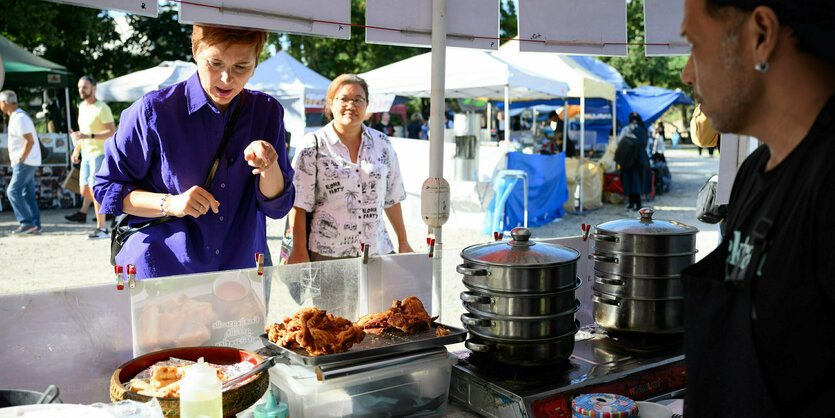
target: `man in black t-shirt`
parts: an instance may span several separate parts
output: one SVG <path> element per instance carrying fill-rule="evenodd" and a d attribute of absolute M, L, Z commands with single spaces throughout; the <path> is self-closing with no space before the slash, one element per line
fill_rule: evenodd
<path fill-rule="evenodd" d="M 692 87 L 703 112 L 718 132 L 756 136 L 764 145 L 745 160 L 735 179 L 728 207 L 725 235 L 720 246 L 701 261 L 681 272 L 685 290 L 685 344 L 687 372 L 686 417 L 796 417 L 833 414 L 820 408 L 835 399 L 835 360 L 832 355 L 835 332 L 832 309 L 835 304 L 835 257 L 832 253 L 835 224 L 829 217 L 835 207 L 835 165 L 830 162 L 835 154 L 835 16 L 831 0 L 685 0 L 682 34 L 691 46 L 691 56 L 682 73 L 682 80 Z"/>

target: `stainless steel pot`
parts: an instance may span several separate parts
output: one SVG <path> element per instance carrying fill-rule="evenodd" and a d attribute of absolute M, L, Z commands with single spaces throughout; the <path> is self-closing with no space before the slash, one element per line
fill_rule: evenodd
<path fill-rule="evenodd" d="M 637 219 L 625 219 L 608 222 L 595 226 L 595 232 L 589 236 L 594 240 L 595 251 L 610 253 L 627 253 L 639 255 L 664 254 L 680 254 L 692 252 L 695 248 L 697 228 L 674 221 L 655 220 L 651 218 L 655 212 L 649 208 L 644 208 L 639 211 L 641 217 Z"/>
<path fill-rule="evenodd" d="M 594 277 L 593 290 L 615 296 L 632 299 L 653 300 L 662 299 L 667 300 L 683 298 L 683 286 L 681 278 L 645 278 L 633 277 L 622 275 L 610 274 L 594 271 Z"/>
<path fill-rule="evenodd" d="M 572 309 L 551 315 L 543 316 L 504 316 L 475 311 L 470 308 L 465 307 L 469 313 L 461 314 L 461 322 L 467 327 L 468 331 L 479 334 L 481 336 L 495 339 L 522 340 L 555 338 L 571 330 L 575 323 L 574 314 L 580 309 L 580 302 L 576 301 Z"/>
<path fill-rule="evenodd" d="M 593 299 L 594 303 L 593 316 L 596 323 L 601 327 L 612 330 L 624 332 L 640 332 L 660 334 L 680 333 L 684 331 L 684 307 L 683 300 L 643 300 L 622 298 L 594 291 Z"/>
<path fill-rule="evenodd" d="M 677 254 L 639 255 L 597 252 L 588 256 L 595 261 L 594 266 L 595 270 L 603 273 L 610 274 L 643 278 L 678 278 L 682 270 L 695 262 L 695 249 L 687 253 Z"/>
<path fill-rule="evenodd" d="M 578 331 L 576 326 L 571 331 L 555 338 L 522 342 L 508 342 L 482 337 L 472 333 L 471 338 L 465 341 L 465 346 L 472 351 L 471 360 L 477 364 L 496 365 L 504 365 L 514 367 L 538 367 L 555 365 L 566 361 L 572 353 L 574 346 L 574 335 Z"/>
<path fill-rule="evenodd" d="M 523 317 L 549 315 L 555 314 L 573 309 L 576 303 L 575 292 L 582 282 L 578 276 L 575 286 L 558 292 L 546 293 L 509 293 L 495 292 L 473 288 L 468 291 L 461 292 L 460 298 L 467 309 L 480 315 L 484 313 L 489 314 L 508 316 L 519 316 Z"/>
<path fill-rule="evenodd" d="M 530 241 L 530 231 L 525 228 L 515 228 L 511 233 L 514 240 L 472 245 L 463 249 L 461 255 L 464 262 L 457 267 L 456 271 L 464 276 L 463 281 L 468 287 L 495 292 L 528 293 L 550 293 L 574 287 L 577 274 L 576 265 L 580 255 L 576 250 L 558 245 Z"/>

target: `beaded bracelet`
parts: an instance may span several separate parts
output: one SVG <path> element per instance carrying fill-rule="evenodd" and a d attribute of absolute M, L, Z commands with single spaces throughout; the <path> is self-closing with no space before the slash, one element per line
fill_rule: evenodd
<path fill-rule="evenodd" d="M 163 217 L 169 216 L 165 213 L 163 206 L 165 201 L 170 195 L 171 194 L 165 194 L 162 199 L 160 205 L 160 210 Z"/>

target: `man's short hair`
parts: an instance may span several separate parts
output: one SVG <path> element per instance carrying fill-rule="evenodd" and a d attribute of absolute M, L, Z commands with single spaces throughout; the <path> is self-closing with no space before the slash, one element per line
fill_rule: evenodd
<path fill-rule="evenodd" d="M 0 101 L 5 102 L 8 104 L 17 104 L 17 97 L 15 92 L 11 90 L 6 90 L 1 92 L 0 93 Z"/>
<path fill-rule="evenodd" d="M 770 7 L 775 13 L 781 25 L 790 26 L 796 35 L 798 41 L 797 46 L 800 51 L 808 53 L 835 66 L 835 50 L 832 46 L 835 41 L 835 6 L 833 0 L 706 0 L 706 10 L 712 17 L 723 16 L 723 9 L 730 7 L 749 12 L 760 6 Z"/>
<path fill-rule="evenodd" d="M 85 80 L 89 82 L 92 86 L 96 86 L 97 84 L 96 80 L 90 76 L 86 75 L 80 78 L 80 80 Z"/>

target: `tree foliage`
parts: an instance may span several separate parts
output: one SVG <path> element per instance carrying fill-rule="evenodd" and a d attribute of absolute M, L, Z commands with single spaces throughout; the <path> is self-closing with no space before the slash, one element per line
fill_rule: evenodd
<path fill-rule="evenodd" d="M 671 57 L 645 57 L 645 47 L 641 45 L 629 45 L 627 57 L 602 57 L 601 60 L 611 65 L 621 73 L 628 84 L 633 87 L 649 85 L 672 89 L 681 88 L 687 87 L 680 81 L 680 73 L 683 68 L 687 58 L 679 56 Z M 627 4 L 627 38 L 629 43 L 641 44 L 646 43 L 644 25 L 644 0 L 630 0 Z"/>

